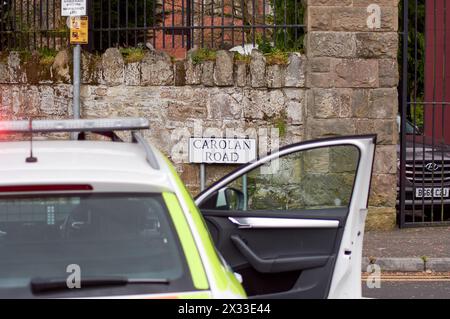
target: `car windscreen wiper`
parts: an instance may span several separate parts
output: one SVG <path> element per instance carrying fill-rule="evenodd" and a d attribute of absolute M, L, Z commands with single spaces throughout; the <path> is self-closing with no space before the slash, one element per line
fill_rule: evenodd
<path fill-rule="evenodd" d="M 120 286 L 146 284 L 157 284 L 166 285 L 170 283 L 168 279 L 147 279 L 110 276 L 112 277 L 88 277 L 80 279 L 80 288 L 101 288 L 111 286 Z M 62 290 L 79 290 L 74 288 L 70 289 L 68 286 L 66 278 L 33 278 L 30 282 L 30 287 L 33 294 L 37 294 Z"/>

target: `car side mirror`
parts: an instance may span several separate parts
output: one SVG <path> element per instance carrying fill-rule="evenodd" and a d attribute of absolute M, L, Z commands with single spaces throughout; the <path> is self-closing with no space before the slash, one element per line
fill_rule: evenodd
<path fill-rule="evenodd" d="M 199 205 L 200 209 L 205 209 L 205 210 L 209 209 L 214 210 L 243 210 L 244 206 L 244 196 L 243 192 L 237 189 L 228 187 L 224 187 L 213 194 L 203 202 Z"/>

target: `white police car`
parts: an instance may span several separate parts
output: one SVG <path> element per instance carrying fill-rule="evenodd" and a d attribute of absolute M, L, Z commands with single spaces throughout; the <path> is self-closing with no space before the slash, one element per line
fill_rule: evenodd
<path fill-rule="evenodd" d="M 0 298 L 62 297 L 67 298 L 240 298 L 244 297 L 327 298 L 356 298 L 361 296 L 361 255 L 368 194 L 375 144 L 375 136 L 342 137 L 301 143 L 289 146 L 237 169 L 200 194 L 194 202 L 167 159 L 136 132 L 148 128 L 148 120 L 138 119 L 119 119 L 26 121 L 0 122 L 0 134 L 64 132 L 75 132 L 78 140 L 14 141 L 0 141 Z M 84 140 L 85 132 L 96 132 L 110 137 L 113 141 Z M 132 131 L 129 143 L 121 141 L 114 131 Z"/>

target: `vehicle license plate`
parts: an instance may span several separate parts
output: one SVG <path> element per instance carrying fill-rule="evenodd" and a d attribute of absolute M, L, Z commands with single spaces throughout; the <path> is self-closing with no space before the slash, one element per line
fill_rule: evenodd
<path fill-rule="evenodd" d="M 416 191 L 416 197 L 423 198 L 439 197 L 437 198 L 445 197 L 449 197 L 449 193 L 450 188 L 417 188 Z"/>

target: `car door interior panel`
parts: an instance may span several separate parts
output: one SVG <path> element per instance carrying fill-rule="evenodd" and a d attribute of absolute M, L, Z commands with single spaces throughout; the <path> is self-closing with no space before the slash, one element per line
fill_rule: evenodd
<path fill-rule="evenodd" d="M 333 213 L 324 209 L 321 213 L 304 211 L 284 213 L 267 211 L 259 212 L 254 211 L 245 213 L 246 219 L 269 220 L 267 224 L 260 228 L 256 227 L 240 226 L 232 221 L 242 219 L 242 212 L 227 211 L 201 210 L 217 248 L 228 262 L 233 270 L 239 273 L 243 278 L 243 284 L 249 297 L 272 298 L 276 297 L 285 298 L 322 298 L 326 297 L 331 279 L 330 267 L 333 267 L 343 229 L 340 225 L 345 223 L 346 209 L 333 209 Z M 312 227 L 312 223 L 304 223 L 303 228 L 300 222 L 297 227 L 285 227 L 283 221 L 324 221 L 324 227 Z M 336 227 L 330 227 L 330 222 L 337 222 Z M 275 219 L 282 222 L 274 223 Z M 269 284 L 271 277 L 273 282 Z"/>
<path fill-rule="evenodd" d="M 285 147 L 254 162 L 246 164 L 218 181 L 197 196 L 196 203 L 200 208 L 217 249 L 234 271 L 240 274 L 244 288 L 250 298 L 357 298 L 361 296 L 361 275 L 362 241 L 366 214 L 360 213 L 366 211 L 376 139 L 372 136 L 340 137 L 299 143 Z"/>

